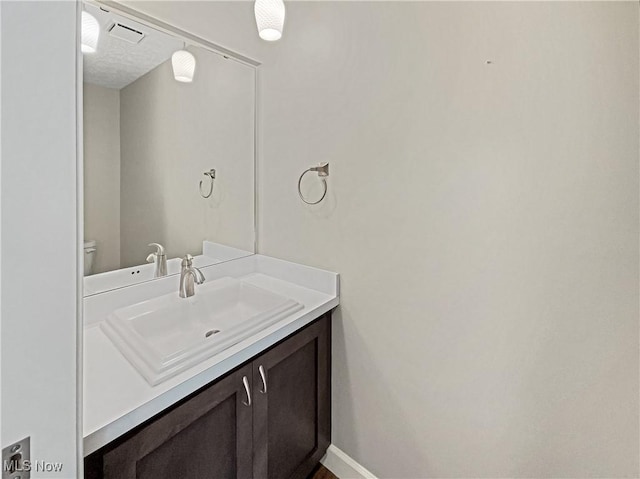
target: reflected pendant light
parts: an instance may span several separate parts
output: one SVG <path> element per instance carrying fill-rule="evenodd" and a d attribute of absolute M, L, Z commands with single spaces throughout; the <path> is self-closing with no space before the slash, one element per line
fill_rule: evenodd
<path fill-rule="evenodd" d="M 285 6 L 283 0 L 256 0 L 254 6 L 254 11 L 259 35 L 263 40 L 270 41 L 275 41 L 281 39 L 285 17 Z"/>
<path fill-rule="evenodd" d="M 82 19 L 81 38 L 81 51 L 84 53 L 92 53 L 96 51 L 100 32 L 99 24 L 95 17 L 85 11 L 82 11 L 81 21 Z"/>
<path fill-rule="evenodd" d="M 196 63 L 195 58 L 191 53 L 184 49 L 174 52 L 171 58 L 174 76 L 175 80 L 181 82 L 192 82 L 194 75 Z"/>

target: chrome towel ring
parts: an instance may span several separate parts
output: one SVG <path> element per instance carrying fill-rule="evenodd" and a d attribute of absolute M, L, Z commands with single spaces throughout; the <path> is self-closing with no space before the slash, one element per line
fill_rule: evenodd
<path fill-rule="evenodd" d="M 209 198 L 212 194 L 214 186 L 214 181 L 216 177 L 216 170 L 211 168 L 208 172 L 204 172 L 204 175 L 210 178 L 210 181 L 209 190 L 208 194 L 203 193 L 203 191 L 202 187 L 203 181 L 201 180 L 199 184 L 199 189 L 200 193 L 203 198 Z"/>
<path fill-rule="evenodd" d="M 328 187 L 326 180 L 326 177 L 329 176 L 329 163 L 323 163 L 316 167 L 311 167 L 304 171 L 300 176 L 298 182 L 298 192 L 300 197 L 303 202 L 310 205 L 314 205 L 320 203 L 325 197 L 327 193 Z M 324 188 L 322 196 L 316 201 L 312 202 L 305 199 L 301 191 L 301 183 L 304 175 L 309 172 L 317 172 L 318 176 L 321 180 Z"/>

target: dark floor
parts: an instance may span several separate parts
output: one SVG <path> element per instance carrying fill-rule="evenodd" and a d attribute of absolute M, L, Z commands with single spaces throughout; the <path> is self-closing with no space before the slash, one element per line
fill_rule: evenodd
<path fill-rule="evenodd" d="M 319 464 L 318 466 L 311 475 L 310 475 L 308 479 L 339 479 L 332 472 L 323 466 Z"/>

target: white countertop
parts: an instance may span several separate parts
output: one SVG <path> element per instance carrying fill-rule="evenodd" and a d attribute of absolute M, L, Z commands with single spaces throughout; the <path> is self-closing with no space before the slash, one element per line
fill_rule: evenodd
<path fill-rule="evenodd" d="M 113 309 L 178 290 L 178 278 L 172 277 L 85 298 L 84 367 L 83 429 L 85 456 L 93 452 L 185 397 L 248 360 L 335 307 L 339 304 L 339 278 L 337 274 L 259 255 L 254 255 L 201 269 L 208 280 L 231 276 L 298 301 L 304 305 L 303 309 L 191 368 L 155 386 L 151 387 L 104 334 L 99 325 Z"/>

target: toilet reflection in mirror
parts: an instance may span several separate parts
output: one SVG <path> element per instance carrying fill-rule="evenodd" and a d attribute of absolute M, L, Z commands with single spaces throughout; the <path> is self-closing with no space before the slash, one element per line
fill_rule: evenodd
<path fill-rule="evenodd" d="M 173 274 L 172 260 L 191 253 L 200 266 L 254 253 L 255 241 L 254 192 L 255 68 L 204 47 L 158 30 L 138 20 L 116 14 L 91 4 L 83 6 L 99 22 L 100 30 L 96 52 L 83 54 L 84 223 L 85 295 L 153 278 L 153 265 L 146 265 L 146 258 L 153 250 L 148 243 L 161 243 L 166 250 L 169 274 Z M 194 57 L 195 69 L 190 82 L 177 81 L 171 59 L 173 53 L 184 50 Z M 200 194 L 200 184 L 204 173 L 216 168 L 215 188 L 207 199 Z"/>
<path fill-rule="evenodd" d="M 92 240 L 84 241 L 84 275 L 87 276 L 93 274 L 93 264 L 95 256 L 96 250 L 96 241 Z"/>

